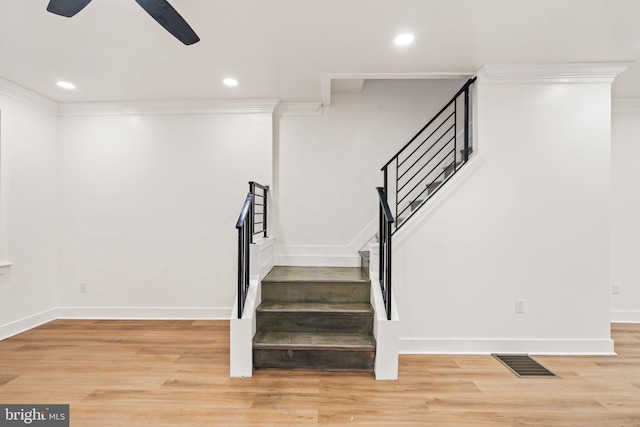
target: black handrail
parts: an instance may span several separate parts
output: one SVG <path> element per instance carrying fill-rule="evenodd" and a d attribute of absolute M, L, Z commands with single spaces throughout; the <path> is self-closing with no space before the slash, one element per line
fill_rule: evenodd
<path fill-rule="evenodd" d="M 390 321 L 392 316 L 391 307 L 392 289 L 391 285 L 392 275 L 391 277 L 392 245 L 392 224 L 394 220 L 387 201 L 385 190 L 381 187 L 377 187 L 380 204 L 379 217 L 379 243 L 380 247 L 379 254 L 379 280 L 384 301 L 387 318 Z"/>
<path fill-rule="evenodd" d="M 238 233 L 238 298 L 237 307 L 238 319 L 241 319 L 249 288 L 250 280 L 250 244 L 254 243 L 253 239 L 255 235 L 261 234 L 264 238 L 268 237 L 267 226 L 267 219 L 268 195 L 269 187 L 261 185 L 252 181 L 249 184 L 250 190 L 245 199 L 236 226 Z M 262 194 L 256 193 L 256 188 L 260 189 Z M 261 202 L 256 202 L 256 198 L 260 198 Z"/>
<path fill-rule="evenodd" d="M 253 195 L 250 191 L 250 193 L 248 193 L 244 203 L 243 204 L 238 220 L 236 224 L 236 228 L 239 228 L 243 226 L 247 219 L 250 208 L 253 199 Z"/>

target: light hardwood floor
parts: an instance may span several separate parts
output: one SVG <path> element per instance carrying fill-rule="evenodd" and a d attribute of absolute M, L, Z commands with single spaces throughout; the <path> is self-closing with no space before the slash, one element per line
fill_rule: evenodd
<path fill-rule="evenodd" d="M 490 356 L 455 356 L 401 355 L 398 381 L 375 381 L 370 373 L 357 373 L 256 370 L 252 378 L 229 378 L 229 323 L 225 321 L 106 321 L 58 320 L 0 342 L 0 403 L 43 404 L 70 403 L 71 426 L 150 426 L 326 425 L 513 426 L 640 426 L 640 324 L 616 324 L 611 328 L 618 356 L 592 357 L 534 357 L 562 379 L 519 379 Z"/>

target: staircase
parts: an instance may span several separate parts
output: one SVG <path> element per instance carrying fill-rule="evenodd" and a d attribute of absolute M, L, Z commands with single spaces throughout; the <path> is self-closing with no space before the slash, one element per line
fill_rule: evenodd
<path fill-rule="evenodd" d="M 262 286 L 254 289 L 249 300 L 249 312 L 246 318 L 242 318 L 245 301 L 249 294 L 250 269 L 249 248 L 256 234 L 267 237 L 268 187 L 252 183 L 236 226 L 238 230 L 238 286 L 237 321 L 232 320 L 232 376 L 250 376 L 252 369 L 300 369 L 374 372 L 379 379 L 397 379 L 398 314 L 392 299 L 392 237 L 467 163 L 473 153 L 471 131 L 471 89 L 476 77 L 470 79 L 430 121 L 382 167 L 383 185 L 376 188 L 379 202 L 379 231 L 376 236 L 379 249 L 372 261 L 378 264 L 373 270 L 376 281 L 373 294 L 368 274 L 372 260 L 368 251 L 360 251 L 362 268 L 328 267 L 275 267 L 261 280 Z M 376 332 L 377 342 L 373 335 L 374 311 L 369 302 L 371 297 L 375 302 L 377 313 Z M 262 194 L 256 193 L 256 188 L 265 190 Z M 261 298 L 261 304 L 254 310 L 254 306 Z"/>
<path fill-rule="evenodd" d="M 256 310 L 256 333 L 253 339 L 253 368 L 301 369 L 351 371 L 373 371 L 376 346 L 372 331 L 374 311 L 370 304 L 370 281 L 360 268 L 334 267 L 288 267 L 276 266 L 262 281 L 262 302 Z"/>

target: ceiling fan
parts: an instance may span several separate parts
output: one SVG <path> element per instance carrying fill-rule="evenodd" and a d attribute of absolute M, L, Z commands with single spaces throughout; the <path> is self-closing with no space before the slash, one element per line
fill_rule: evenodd
<path fill-rule="evenodd" d="M 167 0 L 135 0 L 139 5 L 161 25 L 176 38 L 186 45 L 190 45 L 199 41 L 200 39 L 189 25 L 175 9 L 169 4 Z M 75 15 L 91 2 L 91 0 L 50 0 L 46 11 L 65 17 L 71 17 Z"/>

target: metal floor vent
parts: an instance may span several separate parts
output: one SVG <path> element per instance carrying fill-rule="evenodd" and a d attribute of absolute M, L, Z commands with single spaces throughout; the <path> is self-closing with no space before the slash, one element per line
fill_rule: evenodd
<path fill-rule="evenodd" d="M 560 378 L 527 355 L 492 354 L 493 356 L 519 377 L 524 378 Z"/>

